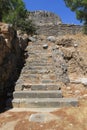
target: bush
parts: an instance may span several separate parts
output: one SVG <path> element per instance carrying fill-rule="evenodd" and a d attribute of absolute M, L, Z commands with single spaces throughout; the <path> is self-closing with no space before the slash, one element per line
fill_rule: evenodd
<path fill-rule="evenodd" d="M 34 34 L 36 30 L 36 28 L 34 24 L 33 25 L 32 21 L 28 20 L 20 20 L 17 24 L 17 29 L 23 30 L 22 31 L 27 33 L 28 34 Z"/>

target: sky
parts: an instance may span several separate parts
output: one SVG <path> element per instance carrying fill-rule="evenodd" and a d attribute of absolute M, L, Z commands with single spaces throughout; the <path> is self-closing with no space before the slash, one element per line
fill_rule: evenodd
<path fill-rule="evenodd" d="M 80 21 L 77 20 L 76 17 L 75 13 L 69 10 L 71 9 L 67 8 L 64 2 L 64 0 L 23 0 L 26 6 L 27 10 L 31 11 L 42 10 L 49 11 L 54 13 L 58 15 L 61 19 L 63 23 L 72 24 L 81 24 Z"/>

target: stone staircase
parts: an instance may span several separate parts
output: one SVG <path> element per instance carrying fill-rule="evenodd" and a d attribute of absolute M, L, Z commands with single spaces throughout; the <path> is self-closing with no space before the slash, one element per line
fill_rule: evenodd
<path fill-rule="evenodd" d="M 43 42 L 35 41 L 37 42 L 29 43 L 29 44 L 26 49 L 28 57 L 27 57 L 25 65 L 21 72 L 20 76 L 16 84 L 14 93 L 13 94 L 13 98 L 12 103 L 13 107 L 21 108 L 55 108 L 67 106 L 77 106 L 78 104 L 78 100 L 73 98 L 63 98 L 62 93 L 62 92 L 60 89 L 61 85 L 60 87 L 58 79 L 56 72 L 55 63 L 53 52 L 53 48 L 54 44 L 49 42 Z"/>

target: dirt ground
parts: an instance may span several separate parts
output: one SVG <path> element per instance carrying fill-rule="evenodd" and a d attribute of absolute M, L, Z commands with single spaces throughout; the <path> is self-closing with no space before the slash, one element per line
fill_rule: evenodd
<path fill-rule="evenodd" d="M 46 120 L 46 122 L 37 122 L 29 121 L 29 117 L 33 114 L 37 112 L 22 111 L 20 112 L 11 111 L 7 111 L 1 114 L 0 115 L 0 130 L 87 130 L 87 102 L 84 98 L 84 100 L 82 100 L 78 107 L 74 108 L 75 107 L 68 108 L 64 108 L 56 110 L 57 111 L 55 111 L 49 113 L 55 116 L 54 117 L 52 120 Z"/>

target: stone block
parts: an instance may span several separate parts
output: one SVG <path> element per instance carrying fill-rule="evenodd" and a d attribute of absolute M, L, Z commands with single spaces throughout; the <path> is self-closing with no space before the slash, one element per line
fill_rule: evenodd
<path fill-rule="evenodd" d="M 13 97 L 16 98 L 21 98 L 19 99 L 24 98 L 61 98 L 62 96 L 61 90 L 55 90 L 57 91 L 53 90 L 54 91 L 48 90 L 50 91 L 16 91 L 13 93 Z"/>
<path fill-rule="evenodd" d="M 78 100 L 74 98 L 39 98 L 41 99 L 37 98 L 33 98 L 29 99 L 20 99 L 20 102 L 18 102 L 18 99 L 16 99 L 11 102 L 14 104 L 14 107 L 18 107 L 21 108 L 19 107 L 28 108 L 54 108 L 69 107 L 77 107 L 78 105 Z M 17 102 L 15 101 L 17 100 Z"/>

